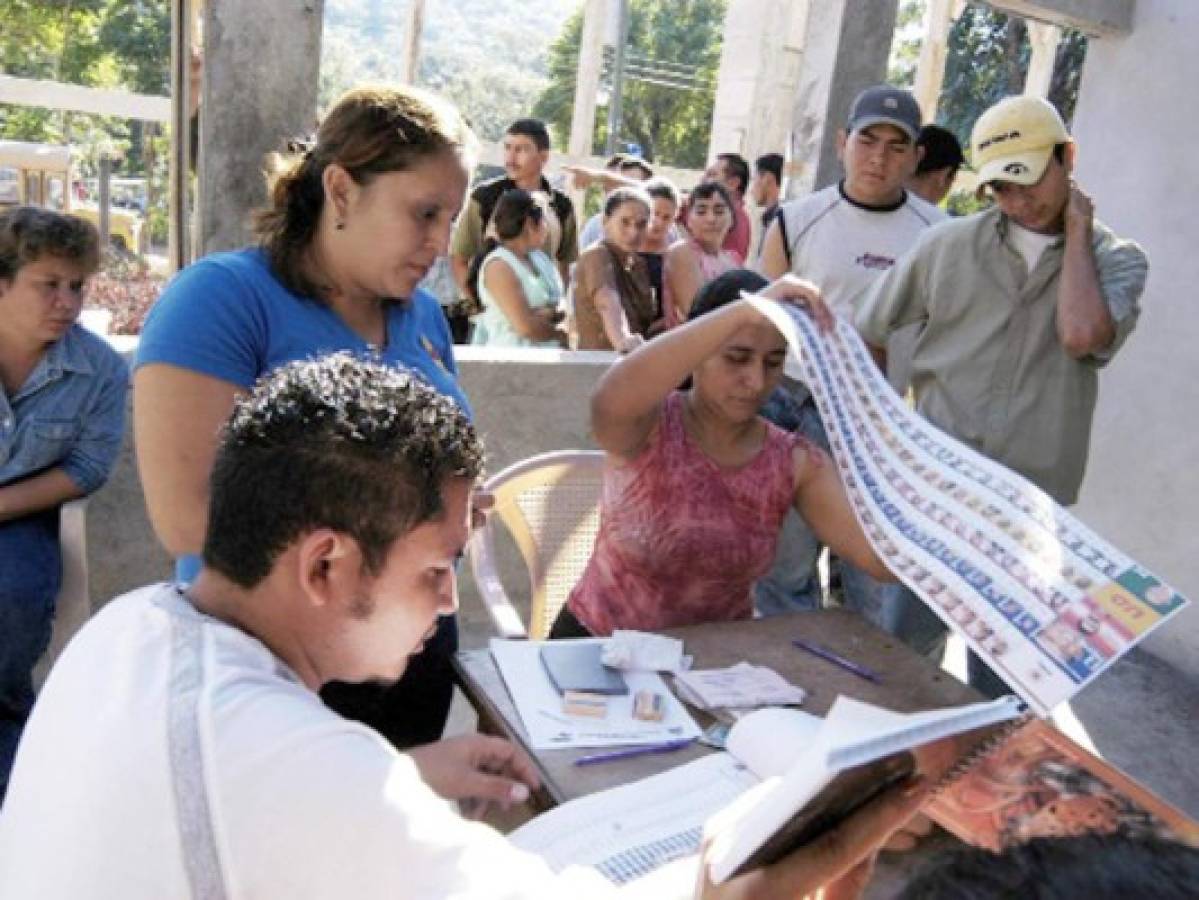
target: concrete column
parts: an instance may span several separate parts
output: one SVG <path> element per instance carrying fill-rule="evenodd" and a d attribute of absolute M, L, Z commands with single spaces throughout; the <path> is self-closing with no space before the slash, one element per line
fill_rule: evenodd
<path fill-rule="evenodd" d="M 953 22 L 961 10 L 961 0 L 928 0 L 923 25 L 924 34 L 916 69 L 913 93 L 919 103 L 925 122 L 931 122 L 935 120 L 944 78 L 949 32 Z"/>
<path fill-rule="evenodd" d="M 205 61 L 199 168 L 198 233 L 201 254 L 244 246 L 250 241 L 249 213 L 266 201 L 263 160 L 268 152 L 279 149 L 287 138 L 315 130 L 320 49 L 324 0 L 276 0 L 270 3 L 247 3 L 242 0 L 207 0 L 204 30 Z"/>
<path fill-rule="evenodd" d="M 1024 94 L 1040 97 L 1047 97 L 1052 80 L 1057 49 L 1061 38 L 1061 29 L 1054 25 L 1033 21 L 1027 23 L 1031 51 L 1029 65 L 1024 88 Z"/>
<path fill-rule="evenodd" d="M 1076 29 L 1092 36 L 1107 36 L 1114 37 L 1128 34 L 1132 28 L 1135 0 L 986 0 L 990 6 L 1013 15 Z"/>
<path fill-rule="evenodd" d="M 790 118 L 801 65 L 810 0 L 732 0 L 726 11 L 709 149 L 709 158 L 721 152 L 738 152 L 752 162 L 757 156 L 770 152 L 785 153 L 790 127 Z"/>
<path fill-rule="evenodd" d="M 601 75 L 603 42 L 608 4 L 607 0 L 586 0 L 579 52 L 575 94 L 567 153 L 573 157 L 585 157 L 591 155 L 596 113 L 596 101 Z"/>
<path fill-rule="evenodd" d="M 1194 301 L 1194 286 L 1199 283 L 1199 255 L 1195 251 L 1193 148 L 1199 140 L 1199 118 L 1181 113 L 1180 98 L 1190 85 L 1199 84 L 1199 4 L 1191 0 L 1137 0 L 1134 27 L 1128 36 L 1092 41 L 1088 48 L 1072 130 L 1079 147 L 1075 177 L 1094 200 L 1096 215 L 1122 236 L 1138 241 L 1150 257 L 1150 273 L 1139 325 L 1117 357 L 1102 370 L 1088 469 L 1076 513 L 1101 535 L 1171 583 L 1194 603 L 1181 617 L 1149 639 L 1147 648 L 1192 677 L 1199 677 L 1199 557 L 1194 540 L 1199 513 L 1199 435 L 1192 412 L 1199 407 L 1199 310 Z"/>
<path fill-rule="evenodd" d="M 404 42 L 402 48 L 400 70 L 403 81 L 408 84 L 415 84 L 417 79 L 421 41 L 426 4 L 424 0 L 411 0 L 408 11 L 405 29 Z"/>
<path fill-rule="evenodd" d="M 809 10 L 802 66 L 794 104 L 790 137 L 791 176 L 787 189 L 788 198 L 800 197 L 839 179 L 841 168 L 836 153 L 836 133 L 846 123 L 851 102 L 862 89 L 884 81 L 896 21 L 897 7 L 895 0 L 821 0 Z"/>
<path fill-rule="evenodd" d="M 195 44 L 193 26 L 197 20 L 192 4 L 184 0 L 171 0 L 171 112 L 170 121 L 171 149 L 169 162 L 168 213 L 168 252 L 171 271 L 177 271 L 190 263 L 192 254 L 190 185 L 192 167 L 191 148 L 192 141 L 191 96 L 192 90 L 190 72 L 192 51 Z"/>

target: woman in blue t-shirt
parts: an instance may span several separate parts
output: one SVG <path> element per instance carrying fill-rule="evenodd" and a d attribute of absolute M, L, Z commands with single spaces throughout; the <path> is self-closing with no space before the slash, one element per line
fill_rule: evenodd
<path fill-rule="evenodd" d="M 448 245 L 451 228 L 464 200 L 475 141 L 458 111 L 434 97 L 414 90 L 374 87 L 353 90 L 342 97 L 322 122 L 314 145 L 284 167 L 280 158 L 268 206 L 255 217 L 256 247 L 204 257 L 174 278 L 148 317 L 139 345 L 134 380 L 134 421 L 139 468 L 151 521 L 159 539 L 178 560 L 177 575 L 187 582 L 198 569 L 207 524 L 208 484 L 219 429 L 230 413 L 236 397 L 267 372 L 286 362 L 346 349 L 416 371 L 470 412 L 457 380 L 450 333 L 437 301 L 416 286 Z M 367 685 L 331 685 L 321 694 L 338 712 L 367 723 L 402 747 L 440 738 L 453 692 L 450 658 L 457 645 L 456 619 L 447 617 L 396 687 L 387 690 Z"/>

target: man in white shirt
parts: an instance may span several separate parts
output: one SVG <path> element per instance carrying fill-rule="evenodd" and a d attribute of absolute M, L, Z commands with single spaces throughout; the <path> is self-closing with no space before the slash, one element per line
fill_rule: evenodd
<path fill-rule="evenodd" d="M 921 155 L 916 143 L 921 127 L 921 112 L 910 92 L 880 84 L 861 92 L 852 103 L 847 128 L 838 134 L 838 151 L 845 170 L 844 180 L 799 200 L 784 204 L 767 231 L 758 268 L 771 280 L 789 271 L 818 284 L 833 312 L 849 320 L 865 291 L 914 245 L 924 231 L 945 219 L 945 214 L 904 188 L 905 182 L 914 172 Z M 758 611 L 767 614 L 819 607 L 823 595 L 816 564 L 822 548 L 812 529 L 793 513 L 785 522 L 774 567 L 755 587 Z M 935 614 L 920 606 L 901 616 L 895 604 L 900 593 L 897 585 L 880 583 L 845 563 L 840 568 L 846 605 L 923 651 L 936 650 L 925 640 L 938 641 L 944 630 Z M 780 426 L 803 435 L 828 451 L 824 426 L 806 387 L 793 377 L 797 367 L 789 360 L 787 376 L 763 409 L 763 415 Z"/>
<path fill-rule="evenodd" d="M 444 800 L 471 798 L 507 803 L 524 799 L 537 780 L 530 761 L 510 743 L 472 734 L 400 754 L 378 734 L 325 708 L 316 692 L 326 681 L 396 680 L 456 601 L 454 566 L 469 536 L 472 486 L 482 470 L 482 445 L 459 407 L 410 373 L 338 354 L 280 367 L 239 400 L 222 438 L 213 469 L 202 571 L 191 586 L 153 585 L 112 601 L 76 636 L 51 673 L 21 743 L 0 824 L 0 896 L 16 898 L 276 898 L 607 897 L 619 892 L 590 869 L 553 873 L 541 859 L 514 849 L 498 832 L 460 818 Z M 858 871 L 871 854 L 926 798 L 911 785 L 779 863 L 720 885 L 701 884 L 703 897 L 794 896 Z M 675 889 L 680 870 L 667 867 L 618 893 L 622 896 L 686 896 Z"/>

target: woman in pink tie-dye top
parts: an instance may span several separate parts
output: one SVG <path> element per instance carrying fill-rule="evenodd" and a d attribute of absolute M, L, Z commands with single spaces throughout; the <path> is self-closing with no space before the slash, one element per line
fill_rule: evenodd
<path fill-rule="evenodd" d="M 687 320 L 692 303 L 702 287 L 724 273 L 737 268 L 737 260 L 721 246 L 733 224 L 734 216 L 731 198 L 724 186 L 715 182 L 704 182 L 693 189 L 689 198 L 682 239 L 670 247 L 664 258 L 662 312 L 666 328 L 672 328 Z"/>
<path fill-rule="evenodd" d="M 871 549 L 852 512 L 835 469 L 820 449 L 758 417 L 758 409 L 781 376 L 786 347 L 783 337 L 751 304 L 739 299 L 741 290 L 761 290 L 766 281 L 748 270 L 735 270 L 717 278 L 698 293 L 688 324 L 656 338 L 617 363 L 602 378 L 592 399 L 592 430 L 608 456 L 601 500 L 601 521 L 593 555 L 552 630 L 551 637 L 606 635 L 616 628 L 651 630 L 696 623 L 749 618 L 752 613 L 751 585 L 771 566 L 781 523 L 788 509 L 794 507 L 836 552 L 880 579 L 892 579 Z M 833 320 L 816 289 L 788 275 L 764 292 L 776 300 L 804 303 L 825 328 Z M 690 387 L 675 389 L 690 374 Z"/>

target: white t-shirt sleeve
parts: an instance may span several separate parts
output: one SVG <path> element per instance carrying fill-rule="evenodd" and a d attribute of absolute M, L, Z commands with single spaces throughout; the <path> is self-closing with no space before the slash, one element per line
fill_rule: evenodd
<path fill-rule="evenodd" d="M 222 778 L 221 800 L 213 810 L 222 855 L 227 854 L 234 896 L 341 897 L 569 898 L 628 897 L 592 870 L 574 869 L 555 875 L 540 858 L 515 848 L 502 835 L 485 825 L 466 821 L 424 784 L 411 758 L 397 754 L 367 730 L 336 723 L 296 732 L 290 747 L 269 759 L 251 757 Z"/>

